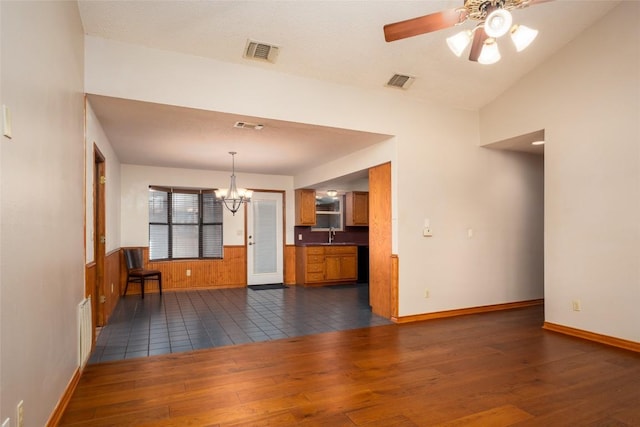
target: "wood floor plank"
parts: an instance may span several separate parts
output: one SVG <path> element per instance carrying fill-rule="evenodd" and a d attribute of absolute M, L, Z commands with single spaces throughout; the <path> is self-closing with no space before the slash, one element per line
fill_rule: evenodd
<path fill-rule="evenodd" d="M 87 367 L 61 421 L 60 426 L 347 426 L 512 425 L 524 426 L 601 425 L 640 426 L 640 354 L 542 330 L 543 307 L 528 307 L 518 309 L 409 324 L 383 326 L 174 354 L 91 365 Z"/>
<path fill-rule="evenodd" d="M 532 419 L 532 415 L 512 405 L 505 405 L 500 407 L 494 408 L 440 424 L 437 427 L 452 427 L 467 426 L 471 427 L 475 426 L 480 427 L 500 426 L 505 427 L 519 423 L 522 421 Z"/>

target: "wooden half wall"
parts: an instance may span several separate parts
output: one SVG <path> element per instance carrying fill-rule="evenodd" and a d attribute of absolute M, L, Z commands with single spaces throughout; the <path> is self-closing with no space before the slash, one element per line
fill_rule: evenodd
<path fill-rule="evenodd" d="M 242 246 L 224 246 L 224 259 L 216 259 L 200 260 L 196 259 L 163 261 L 148 261 L 148 247 L 142 247 L 145 268 L 162 271 L 163 290 L 208 289 L 239 287 L 243 287 L 247 285 L 246 256 L 246 248 Z M 126 269 L 123 250 L 121 253 L 121 295 L 126 287 Z M 158 286 L 156 281 L 150 281 L 146 283 L 145 292 L 158 292 Z M 126 294 L 140 294 L 140 288 L 139 284 L 131 283 Z"/>
<path fill-rule="evenodd" d="M 394 274 L 394 265 L 397 269 L 397 258 L 392 258 L 392 243 L 391 239 L 392 231 L 391 200 L 391 163 L 386 163 L 369 169 L 369 238 L 370 274 L 369 278 L 370 294 L 370 303 L 373 312 L 386 318 L 390 318 L 397 314 L 397 298 L 394 293 Z"/>
<path fill-rule="evenodd" d="M 120 250 L 117 249 L 106 254 L 105 261 L 105 271 L 103 283 L 103 289 L 99 290 L 96 287 L 97 278 L 96 263 L 92 262 L 85 266 L 85 297 L 92 296 L 92 312 L 94 325 L 98 326 L 102 326 L 106 324 L 116 306 L 121 294 L 120 289 L 121 264 L 120 255 Z M 105 297 L 102 303 L 100 297 Z M 101 303 L 101 307 L 97 306 Z"/>

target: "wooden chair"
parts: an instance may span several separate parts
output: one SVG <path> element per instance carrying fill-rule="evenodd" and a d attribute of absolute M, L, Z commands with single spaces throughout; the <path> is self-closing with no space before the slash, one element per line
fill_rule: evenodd
<path fill-rule="evenodd" d="M 142 249 L 138 248 L 128 248 L 124 250 L 127 272 L 126 284 L 123 296 L 126 295 L 129 282 L 140 283 L 141 287 L 141 295 L 143 300 L 144 297 L 145 280 L 157 280 L 159 284 L 159 288 L 160 296 L 162 293 L 162 284 L 161 271 L 157 270 L 150 270 L 144 269 L 144 266 L 142 253 Z"/>

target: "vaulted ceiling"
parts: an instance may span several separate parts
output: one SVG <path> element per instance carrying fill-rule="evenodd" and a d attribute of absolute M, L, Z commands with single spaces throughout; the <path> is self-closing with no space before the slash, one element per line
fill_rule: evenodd
<path fill-rule="evenodd" d="M 534 68 L 579 35 L 616 5 L 618 1 L 559 0 L 542 3 L 512 12 L 515 21 L 540 30 L 539 36 L 528 49 L 520 53 L 507 43 L 501 45 L 502 61 L 486 66 L 453 56 L 444 39 L 463 28 L 474 28 L 472 23 L 389 43 L 384 40 L 383 25 L 461 6 L 462 0 L 428 1 L 383 0 L 369 1 L 344 0 L 262 1 L 107 1 L 79 0 L 79 9 L 86 34 L 149 47 L 201 56 L 263 69 L 368 89 L 397 91 L 402 89 L 384 87 L 395 73 L 415 76 L 415 81 L 402 95 L 454 107 L 476 110 L 494 99 Z M 228 169 L 229 159 L 224 159 L 225 166 L 202 162 L 202 154 L 208 144 L 227 138 L 235 121 L 265 122 L 265 128 L 259 131 L 244 129 L 237 169 L 257 173 L 294 174 L 314 163 L 328 161 L 381 141 L 389 136 L 284 122 L 267 121 L 256 117 L 241 117 L 219 112 L 209 112 L 94 96 L 90 101 L 121 161 L 127 163 L 196 168 Z M 243 55 L 248 39 L 279 46 L 279 53 L 275 63 L 245 59 Z M 287 159 L 274 155 L 273 167 L 260 166 L 249 155 L 254 144 L 275 144 L 276 138 L 280 145 L 275 150 L 287 150 Z M 151 158 L 147 148 L 151 143 L 155 149 Z M 176 150 L 176 140 L 183 144 L 179 154 Z"/>

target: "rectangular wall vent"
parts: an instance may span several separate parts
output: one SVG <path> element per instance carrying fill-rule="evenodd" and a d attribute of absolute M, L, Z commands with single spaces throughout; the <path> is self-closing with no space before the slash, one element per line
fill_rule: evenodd
<path fill-rule="evenodd" d="M 394 74 L 391 78 L 386 84 L 388 87 L 392 87 L 396 88 L 405 89 L 405 90 L 409 88 L 415 79 L 415 77 L 399 74 Z"/>
<path fill-rule="evenodd" d="M 244 54 L 244 58 L 266 61 L 271 63 L 275 63 L 279 52 L 279 47 L 270 44 L 249 40 L 248 39 Z"/>
<path fill-rule="evenodd" d="M 84 367 L 88 360 L 90 355 L 93 343 L 93 338 L 92 323 L 91 296 L 88 297 L 78 304 L 78 336 L 79 340 L 78 355 L 78 364 L 80 368 Z"/>

